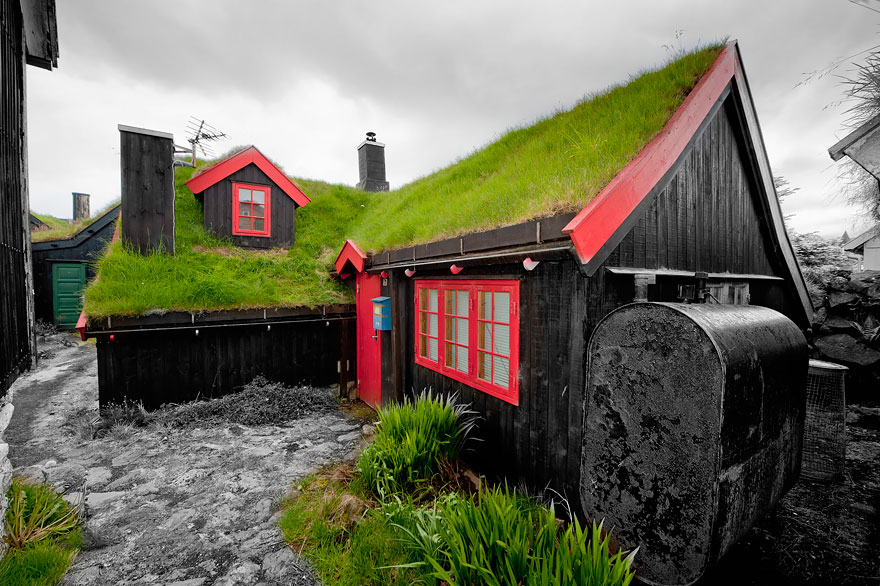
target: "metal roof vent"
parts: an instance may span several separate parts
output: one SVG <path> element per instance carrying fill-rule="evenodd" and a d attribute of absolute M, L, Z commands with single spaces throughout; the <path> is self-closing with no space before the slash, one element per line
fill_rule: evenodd
<path fill-rule="evenodd" d="M 366 141 L 371 142 L 376 142 L 376 133 L 374 132 L 367 132 L 366 135 Z"/>

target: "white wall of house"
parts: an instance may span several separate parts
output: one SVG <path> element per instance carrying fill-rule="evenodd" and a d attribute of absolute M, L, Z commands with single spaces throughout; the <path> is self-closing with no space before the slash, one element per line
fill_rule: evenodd
<path fill-rule="evenodd" d="M 864 244 L 864 251 L 863 270 L 880 270 L 880 234 Z"/>

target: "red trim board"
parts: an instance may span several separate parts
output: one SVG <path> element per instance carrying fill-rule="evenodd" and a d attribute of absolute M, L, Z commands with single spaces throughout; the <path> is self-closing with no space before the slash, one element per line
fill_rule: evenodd
<path fill-rule="evenodd" d="M 736 65 L 736 54 L 734 46 L 728 44 L 658 135 L 621 171 L 611 181 L 563 230 L 571 238 L 582 264 L 590 262 L 616 231 L 678 160 L 705 119 L 734 76 Z"/>
<path fill-rule="evenodd" d="M 251 146 L 217 164 L 192 178 L 186 184 L 194 194 L 199 193 L 248 165 L 253 163 L 286 193 L 298 206 L 304 206 L 311 201 L 286 175 L 255 147 Z"/>

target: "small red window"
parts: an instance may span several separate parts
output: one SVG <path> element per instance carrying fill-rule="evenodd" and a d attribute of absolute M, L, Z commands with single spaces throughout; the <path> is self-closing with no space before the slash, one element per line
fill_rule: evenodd
<path fill-rule="evenodd" d="M 233 235 L 241 235 L 266 237 L 270 236 L 270 187 L 237 183 L 233 183 Z"/>
<path fill-rule="evenodd" d="M 415 308 L 416 316 L 415 362 L 512 404 L 518 404 L 518 384 L 519 282 L 503 280 L 464 281 L 454 280 L 442 281 L 428 280 L 415 283 Z"/>

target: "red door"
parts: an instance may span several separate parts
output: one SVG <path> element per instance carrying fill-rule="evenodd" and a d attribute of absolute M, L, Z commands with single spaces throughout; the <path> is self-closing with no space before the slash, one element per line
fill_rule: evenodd
<path fill-rule="evenodd" d="M 361 272 L 356 275 L 357 350 L 357 363 L 358 397 L 367 404 L 374 408 L 380 407 L 381 397 L 381 349 L 379 337 L 380 333 L 373 328 L 372 318 L 373 314 L 372 299 L 380 295 L 380 277 L 376 275 L 371 275 Z"/>

